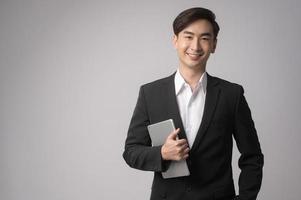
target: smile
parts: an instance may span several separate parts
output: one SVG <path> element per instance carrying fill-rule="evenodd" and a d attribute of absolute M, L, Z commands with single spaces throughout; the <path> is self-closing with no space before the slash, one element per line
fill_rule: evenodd
<path fill-rule="evenodd" d="M 192 59 L 197 59 L 199 58 L 204 54 L 200 53 L 185 53 Z"/>

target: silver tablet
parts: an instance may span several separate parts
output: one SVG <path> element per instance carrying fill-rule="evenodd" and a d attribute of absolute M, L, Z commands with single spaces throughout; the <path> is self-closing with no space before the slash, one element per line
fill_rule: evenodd
<path fill-rule="evenodd" d="M 172 119 L 168 119 L 168 120 L 163 121 L 153 124 L 152 124 L 147 127 L 152 141 L 152 146 L 158 146 L 163 144 L 170 133 L 175 130 L 175 127 Z M 171 178 L 185 176 L 189 176 L 190 174 L 187 164 L 186 160 L 182 160 L 180 161 L 171 161 L 169 167 L 166 172 L 162 172 L 163 179 L 164 178 Z"/>

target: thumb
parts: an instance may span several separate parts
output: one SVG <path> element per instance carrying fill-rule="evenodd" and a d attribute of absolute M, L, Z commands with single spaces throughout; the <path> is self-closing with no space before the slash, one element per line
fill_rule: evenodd
<path fill-rule="evenodd" d="M 178 135 L 180 131 L 180 128 L 177 128 L 175 131 L 171 132 L 171 133 L 168 137 L 168 139 L 176 140 Z"/>

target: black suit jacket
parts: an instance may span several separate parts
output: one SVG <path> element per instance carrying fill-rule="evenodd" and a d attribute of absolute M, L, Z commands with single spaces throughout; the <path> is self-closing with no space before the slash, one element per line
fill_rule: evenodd
<path fill-rule="evenodd" d="M 162 178 L 161 172 L 166 170 L 168 166 L 168 161 L 163 161 L 161 154 L 161 146 L 151 146 L 151 140 L 147 129 L 147 125 L 159 122 L 168 119 L 173 119 L 176 127 L 181 129 L 180 138 L 186 138 L 178 107 L 175 93 L 174 78 L 175 74 L 168 77 L 141 86 L 138 99 L 130 124 L 125 144 L 125 148 L 123 156 L 128 165 L 137 169 L 151 171 L 155 171 L 152 187 L 151 200 L 167 199 L 176 200 L 209 200 L 218 199 L 225 200 L 235 198 L 235 193 L 233 181 L 231 164 L 233 143 L 232 136 L 234 137 L 241 155 L 239 162 L 239 166 L 241 170 L 239 181 L 239 198 L 242 200 L 255 200 L 260 189 L 262 178 L 263 157 L 257 135 L 248 105 L 243 94 L 243 88 L 239 85 L 208 75 L 207 90 L 203 117 L 195 140 L 190 152 L 187 161 L 191 174 L 191 176 L 167 179 Z"/>

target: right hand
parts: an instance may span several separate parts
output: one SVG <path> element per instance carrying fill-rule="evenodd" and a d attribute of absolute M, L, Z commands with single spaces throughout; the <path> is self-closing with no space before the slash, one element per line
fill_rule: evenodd
<path fill-rule="evenodd" d="M 189 147 L 188 143 L 186 139 L 178 139 L 178 134 L 180 131 L 180 129 L 179 128 L 174 131 L 170 133 L 170 134 L 167 138 L 161 149 L 161 153 L 163 160 L 173 160 L 178 161 L 187 159 L 189 155 Z"/>

